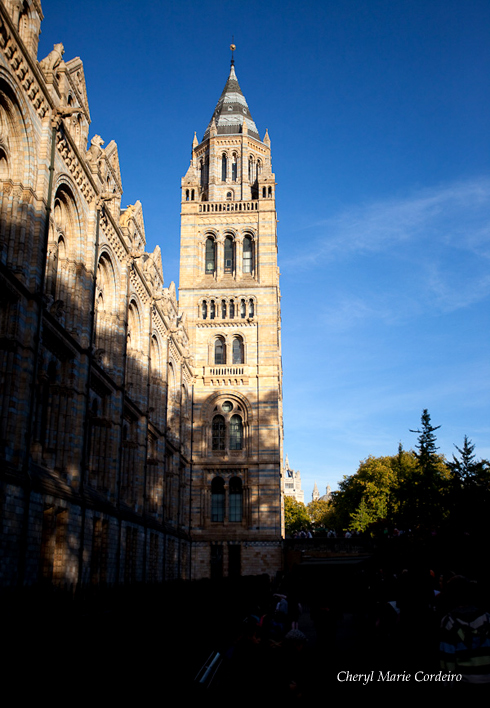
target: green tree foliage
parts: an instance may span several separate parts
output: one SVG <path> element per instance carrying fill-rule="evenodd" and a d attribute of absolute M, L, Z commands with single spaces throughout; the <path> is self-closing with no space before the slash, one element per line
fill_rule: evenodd
<path fill-rule="evenodd" d="M 307 508 L 310 519 L 314 526 L 318 528 L 325 528 L 333 525 L 333 503 L 324 499 L 319 499 L 314 501 L 309 502 L 306 508 Z"/>
<path fill-rule="evenodd" d="M 360 531 L 365 531 L 369 525 L 380 519 L 394 521 L 397 516 L 400 506 L 399 489 L 402 482 L 406 486 L 417 468 L 417 462 L 414 453 L 405 451 L 400 447 L 397 455 L 377 458 L 372 456 L 361 462 L 357 473 L 349 477 L 345 477 L 339 485 L 339 492 L 334 493 L 334 503 L 343 528 L 350 528 Z"/>
<path fill-rule="evenodd" d="M 472 442 L 465 436 L 462 449 L 455 446 L 460 455 L 448 463 L 438 450 L 435 432 L 441 426 L 433 426 L 428 410 L 422 412 L 420 429 L 410 431 L 418 434 L 416 451 L 404 451 L 400 443 L 397 455 L 382 457 L 369 457 L 362 462 L 354 475 L 344 477 L 339 484 L 339 490 L 332 495 L 333 500 L 329 514 L 330 524 L 339 530 L 349 528 L 364 532 L 377 522 L 404 528 L 426 527 L 434 528 L 444 523 L 480 531 L 490 515 L 490 461 L 476 459 Z"/>
<path fill-rule="evenodd" d="M 309 529 L 311 525 L 311 520 L 306 507 L 304 504 L 297 501 L 292 497 L 288 496 L 284 496 L 284 504 L 285 526 L 286 535 L 291 535 L 301 530 Z"/>

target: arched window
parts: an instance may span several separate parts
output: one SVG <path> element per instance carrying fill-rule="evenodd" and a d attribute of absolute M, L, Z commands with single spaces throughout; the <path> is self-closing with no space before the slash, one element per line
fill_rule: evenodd
<path fill-rule="evenodd" d="M 226 315 L 227 309 L 226 300 L 223 299 L 221 303 L 221 313 L 222 319 L 226 319 Z"/>
<path fill-rule="evenodd" d="M 249 158 L 249 182 L 251 183 L 253 180 L 253 159 L 251 155 Z"/>
<path fill-rule="evenodd" d="M 245 318 L 246 316 L 246 304 L 244 299 L 242 299 L 240 303 L 240 316 L 241 318 Z"/>
<path fill-rule="evenodd" d="M 229 317 L 230 319 L 234 319 L 235 315 L 235 306 L 234 301 L 235 300 L 231 299 L 229 305 Z"/>
<path fill-rule="evenodd" d="M 0 145 L 0 179 L 7 179 L 8 175 L 8 162 L 6 153 L 2 147 Z"/>
<path fill-rule="evenodd" d="M 234 245 L 233 241 L 231 237 L 226 237 L 224 245 L 224 273 L 232 273 L 234 268 Z"/>
<path fill-rule="evenodd" d="M 216 477 L 212 480 L 211 487 L 211 521 L 216 522 L 220 522 L 224 521 L 225 502 L 224 479 Z"/>
<path fill-rule="evenodd" d="M 253 299 L 250 299 L 249 302 L 249 317 L 252 318 L 254 317 L 254 303 Z"/>
<path fill-rule="evenodd" d="M 231 477 L 229 484 L 229 522 L 241 522 L 243 515 L 243 497 L 242 480 L 238 477 Z"/>
<path fill-rule="evenodd" d="M 222 154 L 221 169 L 221 179 L 224 183 L 226 181 L 227 173 L 227 157 L 225 153 Z"/>
<path fill-rule="evenodd" d="M 215 302 L 216 301 L 212 300 L 210 302 L 210 319 L 215 319 Z"/>
<path fill-rule="evenodd" d="M 253 250 L 252 239 L 248 236 L 246 236 L 243 241 L 243 262 L 242 267 L 243 273 L 252 273 Z"/>
<path fill-rule="evenodd" d="M 215 341 L 214 352 L 215 365 L 222 365 L 226 364 L 226 352 L 224 339 L 222 337 L 218 337 Z"/>
<path fill-rule="evenodd" d="M 232 157 L 232 181 L 235 182 L 237 181 L 237 155 L 234 153 Z"/>
<path fill-rule="evenodd" d="M 243 443 L 243 425 L 242 418 L 238 415 L 233 415 L 230 420 L 229 443 L 229 450 L 241 450 Z"/>
<path fill-rule="evenodd" d="M 232 354 L 233 360 L 233 364 L 244 364 L 244 351 L 243 340 L 239 337 L 235 337 L 233 340 Z"/>
<path fill-rule="evenodd" d="M 202 319 L 206 319 L 207 317 L 207 302 L 205 299 L 202 303 Z"/>
<path fill-rule="evenodd" d="M 216 415 L 213 419 L 212 426 L 212 450 L 225 450 L 225 438 L 226 430 L 224 417 L 220 415 Z"/>
<path fill-rule="evenodd" d="M 201 159 L 199 163 L 200 177 L 200 182 L 202 188 L 205 184 L 205 172 L 204 163 L 202 159 Z"/>
<path fill-rule="evenodd" d="M 215 241 L 211 236 L 206 239 L 205 256 L 205 274 L 214 274 L 216 267 L 216 252 Z"/>

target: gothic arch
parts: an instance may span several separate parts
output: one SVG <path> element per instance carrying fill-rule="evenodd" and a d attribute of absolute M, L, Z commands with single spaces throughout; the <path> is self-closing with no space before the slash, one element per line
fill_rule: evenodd
<path fill-rule="evenodd" d="M 236 402 L 240 407 L 244 414 L 244 420 L 249 426 L 253 421 L 253 412 L 252 407 L 248 399 L 242 394 L 235 390 L 231 389 L 228 391 L 218 391 L 210 395 L 204 402 L 201 409 L 201 420 L 204 422 L 209 420 L 212 416 L 214 409 L 220 401 L 224 401 L 229 399 Z"/>
<path fill-rule="evenodd" d="M 139 352 L 142 350 L 142 344 L 143 326 L 141 314 L 141 307 L 136 297 L 133 293 L 130 297 L 127 316 L 128 326 L 127 334 L 128 342 L 128 350 Z"/>
<path fill-rule="evenodd" d="M 207 231 L 203 239 L 203 253 L 204 273 L 207 275 L 215 275 L 217 271 L 218 245 L 218 240 L 216 234 L 210 231 Z"/>
<path fill-rule="evenodd" d="M 39 263 L 31 262 L 33 249 L 35 223 L 32 190 L 36 182 L 35 153 L 32 124 L 28 107 L 7 73 L 0 69 L 0 260 L 10 267 L 16 268 L 18 273 L 22 273 L 27 277 L 29 267 L 37 267 Z"/>
<path fill-rule="evenodd" d="M 133 400 L 142 403 L 144 398 L 144 386 L 143 375 L 145 368 L 145 363 L 143 349 L 143 323 L 141 313 L 141 308 L 134 293 L 130 298 L 127 313 L 127 372 L 126 379 L 128 389 Z"/>
<path fill-rule="evenodd" d="M 109 368 L 113 366 L 114 339 L 117 335 L 116 317 L 117 313 L 117 289 L 118 275 L 114 266 L 114 261 L 109 250 L 104 248 L 100 254 L 97 267 L 96 284 L 95 321 L 95 347 L 99 361 Z"/>
<path fill-rule="evenodd" d="M 202 454 L 236 455 L 249 452 L 251 444 L 251 406 L 244 396 L 234 391 L 221 391 L 209 397 L 203 406 L 201 415 L 203 426 L 203 447 Z"/>

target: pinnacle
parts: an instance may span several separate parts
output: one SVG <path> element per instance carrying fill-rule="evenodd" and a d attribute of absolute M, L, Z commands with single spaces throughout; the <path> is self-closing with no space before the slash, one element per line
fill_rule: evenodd
<path fill-rule="evenodd" d="M 216 125 L 218 135 L 228 134 L 230 135 L 241 134 L 243 132 L 243 125 L 246 124 L 247 130 L 250 136 L 260 140 L 256 126 L 252 118 L 247 102 L 239 85 L 234 66 L 232 64 L 227 81 L 214 111 L 213 116 L 208 126 L 204 135 L 203 140 L 209 137 L 213 119 Z"/>

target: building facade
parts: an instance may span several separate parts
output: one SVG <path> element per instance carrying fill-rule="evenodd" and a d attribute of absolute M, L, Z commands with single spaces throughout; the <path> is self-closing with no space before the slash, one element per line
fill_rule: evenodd
<path fill-rule="evenodd" d="M 61 43 L 40 63 L 36 59 L 42 12 L 39 0 L 6 0 L 0 3 L 0 300 L 0 582 L 1 586 L 30 585 L 43 581 L 64 586 L 190 578 L 190 519 L 189 515 L 192 375 L 187 334 L 178 310 L 175 287 L 164 288 L 160 250 L 147 254 L 141 203 L 121 208 L 122 184 L 116 143 L 106 145 L 98 135 L 87 145 L 90 117 L 82 62 L 78 57 L 65 62 Z"/>
<path fill-rule="evenodd" d="M 283 443 L 280 294 L 277 258 L 277 220 L 275 204 L 275 179 L 271 165 L 271 145 L 267 130 L 262 141 L 236 77 L 233 58 L 230 74 L 201 142 L 194 136 L 190 167 L 182 180 L 181 255 L 179 306 L 187 325 L 194 373 L 191 525 L 193 542 L 193 577 L 214 576 L 274 572 L 281 567 L 282 504 L 281 487 L 281 467 Z"/>
<path fill-rule="evenodd" d="M 121 208 L 122 183 L 116 143 L 96 135 L 88 145 L 90 114 L 82 60 L 65 60 L 62 43 L 40 62 L 36 53 L 43 14 L 39 0 L 0 0 L 0 587 L 45 584 L 73 587 L 276 572 L 282 566 L 282 391 L 279 274 L 277 264 L 275 189 L 268 133 L 261 141 L 232 68 L 224 91 L 202 141 L 194 140 L 191 165 L 182 183 L 182 215 L 180 304 L 173 283 L 164 288 L 160 248 L 148 254 L 141 203 Z"/>
<path fill-rule="evenodd" d="M 304 503 L 304 492 L 301 487 L 301 475 L 299 470 L 294 470 L 290 467 L 288 455 L 286 455 L 284 470 L 284 495 L 292 497 L 299 503 Z"/>

